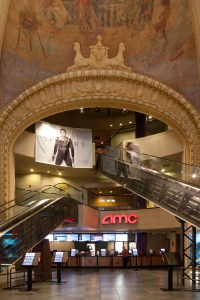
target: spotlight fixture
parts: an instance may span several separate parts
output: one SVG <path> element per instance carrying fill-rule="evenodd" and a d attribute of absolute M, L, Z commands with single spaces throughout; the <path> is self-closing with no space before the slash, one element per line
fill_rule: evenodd
<path fill-rule="evenodd" d="M 80 108 L 80 113 L 84 113 L 84 108 Z"/>
<path fill-rule="evenodd" d="M 47 173 L 50 173 L 49 169 L 48 171 L 47 169 Z"/>
<path fill-rule="evenodd" d="M 118 124 L 121 126 L 122 126 L 122 123 Z"/>
<path fill-rule="evenodd" d="M 33 172 L 35 170 L 31 168 L 30 171 L 31 172 Z"/>
<path fill-rule="evenodd" d="M 161 169 L 161 172 L 164 173 L 165 171 L 165 169 Z"/>
<path fill-rule="evenodd" d="M 132 121 L 129 121 L 129 124 L 132 124 Z"/>
<path fill-rule="evenodd" d="M 114 125 L 110 124 L 110 128 L 111 127 Z"/>
<path fill-rule="evenodd" d="M 110 189 L 110 193 L 113 193 L 113 191 L 114 190 Z"/>
<path fill-rule="evenodd" d="M 146 121 L 152 121 L 153 119 L 154 118 L 150 115 L 148 116 L 146 116 Z"/>
<path fill-rule="evenodd" d="M 63 173 L 63 169 L 59 168 L 58 170 L 57 168 L 58 174 L 59 175 L 61 176 Z"/>
<path fill-rule="evenodd" d="M 195 174 L 192 174 L 192 177 L 193 179 L 197 177 L 197 174 L 193 173 Z"/>

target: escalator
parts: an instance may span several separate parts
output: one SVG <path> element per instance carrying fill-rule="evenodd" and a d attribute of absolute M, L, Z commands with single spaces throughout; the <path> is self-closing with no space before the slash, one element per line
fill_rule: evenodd
<path fill-rule="evenodd" d="M 173 161 L 144 154 L 138 153 L 130 163 L 130 153 L 123 149 L 107 146 L 104 153 L 99 153 L 97 158 L 96 169 L 97 171 L 123 186 L 137 195 L 145 199 L 153 202 L 157 205 L 173 214 L 180 219 L 190 223 L 196 227 L 200 227 L 200 211 L 199 207 L 200 203 L 200 168 L 195 166 L 188 165 Z"/>
<path fill-rule="evenodd" d="M 4 205 L 0 206 L 0 261 L 1 265 L 11 264 L 18 260 L 24 253 L 28 251 L 45 238 L 48 234 L 65 221 L 74 222 L 78 222 L 78 205 L 82 200 L 82 193 L 78 190 L 66 184 L 57 184 L 53 186 L 46 186 L 36 190 L 30 191 L 19 189 L 17 189 L 18 198 L 5 204 L 8 208 Z"/>

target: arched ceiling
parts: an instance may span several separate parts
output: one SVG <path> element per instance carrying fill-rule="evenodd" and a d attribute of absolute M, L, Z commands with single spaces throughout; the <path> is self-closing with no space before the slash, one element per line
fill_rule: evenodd
<path fill-rule="evenodd" d="M 36 83 L 53 75 L 64 72 L 73 62 L 74 54 L 72 44 L 74 40 L 80 41 L 82 54 L 88 57 L 90 45 L 95 44 L 97 34 L 103 34 L 103 43 L 109 47 L 109 56 L 112 57 L 116 55 L 120 41 L 125 41 L 127 45 L 125 56 L 126 64 L 132 67 L 133 71 L 150 76 L 168 85 L 181 94 L 190 102 L 199 109 L 200 107 L 199 101 L 200 91 L 198 63 L 200 50 L 200 4 L 199 0 L 150 0 L 146 1 L 124 0 L 31 0 L 0 0 L 0 48 L 2 45 L 0 95 L 0 108 L 4 108 L 14 98 L 23 91 Z"/>

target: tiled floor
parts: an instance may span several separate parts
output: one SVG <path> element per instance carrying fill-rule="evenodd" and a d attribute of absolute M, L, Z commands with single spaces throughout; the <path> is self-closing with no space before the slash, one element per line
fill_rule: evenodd
<path fill-rule="evenodd" d="M 66 299 L 73 300 L 87 300 L 91 299 L 98 300 L 114 299 L 129 300 L 135 299 L 146 300 L 181 300 L 200 299 L 200 292 L 182 291 L 163 291 L 159 289 L 167 286 L 167 271 L 163 270 L 144 270 L 136 271 L 128 269 L 124 270 L 119 269 L 114 271 L 102 269 L 98 271 L 94 270 L 83 269 L 79 270 L 64 270 L 62 273 L 62 281 L 66 281 L 61 284 L 57 284 L 56 279 L 56 274 L 54 271 L 53 274 L 54 282 L 36 283 L 33 284 L 33 288 L 37 288 L 37 291 L 21 291 L 17 289 L 7 290 L 0 289 L 0 300 L 21 300 L 25 299 L 34 300 L 62 300 Z"/>

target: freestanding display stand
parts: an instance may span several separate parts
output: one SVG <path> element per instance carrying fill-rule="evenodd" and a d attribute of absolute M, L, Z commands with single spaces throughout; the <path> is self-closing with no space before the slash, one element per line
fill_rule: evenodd
<path fill-rule="evenodd" d="M 138 266 L 138 255 L 136 255 L 135 258 L 135 263 L 136 261 L 135 265 L 135 269 L 133 270 L 138 271 L 139 271 Z"/>
<path fill-rule="evenodd" d="M 22 266 L 23 267 L 27 269 L 27 289 L 24 289 L 28 291 L 34 290 L 32 288 L 32 273 L 33 267 L 34 267 L 38 266 L 39 260 L 41 253 L 38 252 L 34 253 L 30 252 L 32 253 L 26 253 L 23 261 Z"/>
<path fill-rule="evenodd" d="M 27 269 L 27 276 L 28 274 L 27 283 L 27 289 L 28 291 L 32 290 L 32 268 L 33 270 L 32 266 L 28 266 Z"/>
<path fill-rule="evenodd" d="M 61 264 L 63 263 L 58 262 L 57 265 L 57 283 L 61 283 Z"/>
<path fill-rule="evenodd" d="M 138 249 L 134 248 L 132 251 L 132 256 L 136 257 L 135 258 L 135 269 L 133 270 L 138 271 L 139 271 L 138 266 Z"/>
<path fill-rule="evenodd" d="M 60 285 L 61 281 L 61 269 L 62 263 L 63 263 L 67 262 L 68 258 L 68 253 L 66 252 L 54 252 L 53 258 L 53 262 L 57 264 L 57 283 L 59 283 Z"/>
<path fill-rule="evenodd" d="M 168 266 L 168 288 L 161 288 L 161 290 L 166 291 L 180 291 L 180 289 L 173 289 L 173 274 L 174 266 L 182 266 L 183 264 L 182 260 L 181 259 L 179 254 L 177 253 L 169 252 L 167 253 L 162 253 L 165 262 Z"/>

